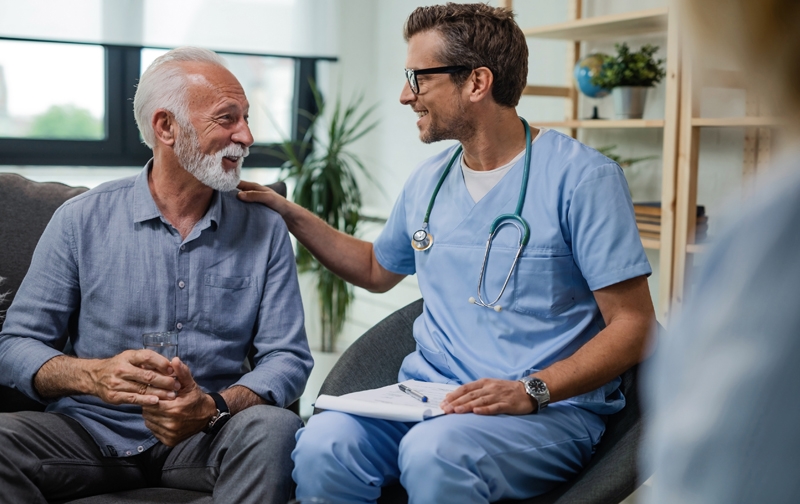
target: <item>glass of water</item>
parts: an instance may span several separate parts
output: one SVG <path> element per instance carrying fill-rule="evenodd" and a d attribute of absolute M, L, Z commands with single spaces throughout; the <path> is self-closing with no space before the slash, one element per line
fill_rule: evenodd
<path fill-rule="evenodd" d="M 174 331 L 168 331 L 166 332 L 156 332 L 143 334 L 142 338 L 144 348 L 155 351 L 170 360 L 177 356 L 178 340 L 178 333 Z"/>

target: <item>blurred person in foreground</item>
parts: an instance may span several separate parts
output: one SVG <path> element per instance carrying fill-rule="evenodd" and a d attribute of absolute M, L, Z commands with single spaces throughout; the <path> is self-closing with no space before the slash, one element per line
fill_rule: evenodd
<path fill-rule="evenodd" d="M 66 202 L 57 210 L 38 243 L 29 270 L 7 314 L 0 336 L 0 382 L 48 405 L 45 412 L 0 413 L 0 503 L 43 503 L 147 486 L 158 486 L 213 492 L 214 502 L 285 504 L 292 492 L 290 455 L 301 419 L 286 409 L 303 391 L 312 363 L 305 334 L 301 299 L 287 230 L 279 215 L 267 208 L 241 203 L 234 194 L 243 160 L 253 140 L 247 121 L 249 104 L 238 81 L 217 54 L 201 48 L 173 49 L 155 60 L 141 77 L 133 103 L 139 130 L 154 155 L 137 176 L 105 183 Z M 177 330 L 177 357 L 170 359 L 142 347 L 142 333 Z M 254 369 L 247 369 L 244 362 L 251 348 L 255 348 Z M 71 354 L 63 353 L 68 340 L 73 345 Z"/>
<path fill-rule="evenodd" d="M 794 150 L 759 181 L 758 189 L 707 254 L 695 288 L 668 337 L 664 338 L 648 376 L 648 398 L 653 409 L 645 443 L 645 461 L 655 470 L 653 491 L 648 503 L 800 503 L 800 289 L 800 151 Z M 685 0 L 682 4 L 696 38 L 695 58 L 699 49 L 737 58 L 755 87 L 777 99 L 778 109 L 790 117 L 789 136 L 797 149 L 800 110 L 800 3 L 795 0 Z"/>

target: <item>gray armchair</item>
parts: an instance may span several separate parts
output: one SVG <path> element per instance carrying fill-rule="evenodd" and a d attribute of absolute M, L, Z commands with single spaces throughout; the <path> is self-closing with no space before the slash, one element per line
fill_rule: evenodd
<path fill-rule="evenodd" d="M 637 366 L 623 374 L 621 387 L 628 403 L 622 411 L 609 417 L 605 433 L 591 461 L 575 478 L 544 495 L 522 501 L 505 501 L 526 504 L 617 504 L 633 492 L 641 482 L 650 475 L 637 473 L 637 457 L 642 426 L 639 401 L 636 385 Z M 322 385 L 320 394 L 338 395 L 392 384 L 396 382 L 399 369 L 404 357 L 415 349 L 415 342 L 412 335 L 413 321 L 422 313 L 423 300 L 418 300 L 393 313 L 364 334 L 345 351 Z M 396 484 L 384 488 L 378 504 L 405 504 L 408 497 L 401 485 Z"/>
<path fill-rule="evenodd" d="M 1 311 L 9 306 L 29 267 L 34 250 L 41 235 L 56 209 L 65 201 L 86 191 L 85 187 L 72 187 L 58 183 L 40 183 L 31 181 L 17 174 L 0 173 L 0 276 L 6 280 L 0 286 L 0 294 L 9 290 L 10 294 L 0 306 Z M 212 502 L 211 494 L 184 490 L 161 488 L 142 489 L 95 496 L 69 501 L 73 504 L 140 504 L 151 503 L 196 504 Z M 44 406 L 15 390 L 0 385 L 0 413 L 26 410 L 43 411 Z M 268 186 L 285 196 L 287 187 L 282 181 Z M 288 408 L 298 414 L 299 404 L 295 403 Z"/>

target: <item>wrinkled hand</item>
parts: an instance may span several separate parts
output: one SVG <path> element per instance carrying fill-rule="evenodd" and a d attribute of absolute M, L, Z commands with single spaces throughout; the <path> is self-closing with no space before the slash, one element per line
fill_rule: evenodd
<path fill-rule="evenodd" d="M 173 370 L 169 360 L 157 353 L 150 350 L 127 350 L 111 358 L 97 361 L 89 372 L 94 390 L 93 394 L 105 402 L 112 404 L 135 404 L 142 405 L 155 404 L 162 400 L 174 399 L 175 395 L 176 383 L 172 376 Z"/>
<path fill-rule="evenodd" d="M 484 378 L 464 385 L 449 393 L 440 405 L 446 414 L 457 413 L 473 413 L 481 415 L 487 415 L 508 414 L 517 415 L 533 413 L 534 407 L 532 400 L 525 390 L 524 384 L 517 381 Z"/>
<path fill-rule="evenodd" d="M 194 380 L 188 367 L 176 356 L 171 363 L 176 378 L 175 383 L 179 384 L 180 388 L 175 398 L 171 400 L 165 400 L 143 406 L 142 413 L 147 428 L 151 430 L 157 439 L 167 446 L 174 446 L 183 440 L 201 431 L 216 411 L 216 407 L 212 398 L 201 390 Z"/>
<path fill-rule="evenodd" d="M 272 189 L 253 182 L 241 181 L 238 186 L 239 192 L 237 196 L 242 201 L 254 203 L 260 203 L 276 211 L 281 212 L 282 205 L 286 203 L 286 199 Z"/>

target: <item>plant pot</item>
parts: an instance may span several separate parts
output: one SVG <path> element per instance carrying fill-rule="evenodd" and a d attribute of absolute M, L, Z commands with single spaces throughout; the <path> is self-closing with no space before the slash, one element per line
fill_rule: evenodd
<path fill-rule="evenodd" d="M 636 86 L 619 86 L 612 89 L 612 95 L 616 119 L 641 119 L 643 116 L 646 97 L 648 87 Z"/>

